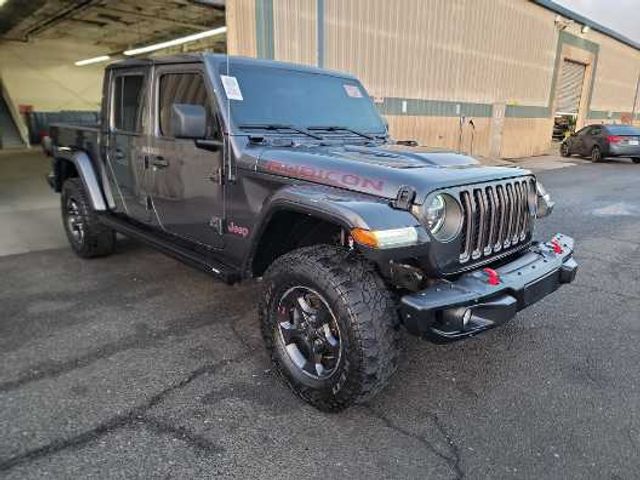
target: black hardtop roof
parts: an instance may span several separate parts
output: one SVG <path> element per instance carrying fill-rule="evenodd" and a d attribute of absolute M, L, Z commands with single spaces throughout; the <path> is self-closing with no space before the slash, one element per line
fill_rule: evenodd
<path fill-rule="evenodd" d="M 125 68 L 139 66 L 161 65 L 187 63 L 212 62 L 218 65 L 223 65 L 228 61 L 233 64 L 238 65 L 254 65 L 272 68 L 280 68 L 290 70 L 313 73 L 325 74 L 329 74 L 342 77 L 355 78 L 353 75 L 343 72 L 324 69 L 313 66 L 277 61 L 273 60 L 221 54 L 201 53 L 194 53 L 192 54 L 184 54 L 126 59 L 114 62 L 108 65 L 106 69 Z"/>

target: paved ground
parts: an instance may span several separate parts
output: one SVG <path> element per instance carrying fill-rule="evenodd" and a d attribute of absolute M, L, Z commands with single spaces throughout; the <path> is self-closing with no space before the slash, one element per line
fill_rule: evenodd
<path fill-rule="evenodd" d="M 229 287 L 212 282 L 209 277 L 134 242 L 123 241 L 114 257 L 82 262 L 66 248 L 54 248 L 62 242 L 55 202 L 38 181 L 45 164 L 32 155 L 0 158 L 0 253 L 0 383 L 0 478 L 210 478 L 214 476 L 241 478 L 563 478 L 634 479 L 640 477 L 640 254 L 640 167 L 623 161 L 594 165 L 575 159 L 577 166 L 541 172 L 541 177 L 558 202 L 556 213 L 537 228 L 541 236 L 560 230 L 578 238 L 579 280 L 528 310 L 507 326 L 466 342 L 448 346 L 435 346 L 407 336 L 403 363 L 391 386 L 370 404 L 336 415 L 322 414 L 296 400 L 272 375 L 259 338 L 255 309 L 256 285 Z M 29 205 L 18 201 L 21 197 L 42 199 Z"/>

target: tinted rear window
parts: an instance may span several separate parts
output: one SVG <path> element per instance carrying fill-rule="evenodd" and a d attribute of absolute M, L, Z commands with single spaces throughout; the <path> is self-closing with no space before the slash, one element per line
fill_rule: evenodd
<path fill-rule="evenodd" d="M 640 129 L 632 126 L 622 125 L 618 125 L 614 126 L 607 126 L 607 130 L 612 134 L 617 135 L 635 135 L 640 136 Z"/>
<path fill-rule="evenodd" d="M 128 132 L 139 132 L 141 127 L 140 119 L 141 103 L 141 94 L 143 90 L 144 76 L 135 74 L 137 75 L 125 75 L 116 77 L 115 81 L 114 90 L 113 107 L 114 111 L 113 116 L 114 127 L 118 130 Z"/>

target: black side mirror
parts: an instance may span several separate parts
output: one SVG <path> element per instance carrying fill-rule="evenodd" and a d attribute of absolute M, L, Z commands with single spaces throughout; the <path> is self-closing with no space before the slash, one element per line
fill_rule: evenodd
<path fill-rule="evenodd" d="M 171 127 L 174 138 L 185 138 L 200 139 L 205 137 L 206 133 L 206 113 L 205 109 L 202 105 L 190 104 L 180 104 L 174 103 L 171 108 Z"/>

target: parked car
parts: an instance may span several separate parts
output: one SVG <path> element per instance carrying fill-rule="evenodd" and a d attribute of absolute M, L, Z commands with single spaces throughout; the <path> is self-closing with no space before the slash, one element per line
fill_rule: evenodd
<path fill-rule="evenodd" d="M 543 243 L 533 238 L 535 220 L 550 213 L 554 203 L 531 172 L 518 168 L 484 167 L 471 158 L 451 152 L 428 152 L 412 144 L 398 145 L 389 138 L 387 128 L 361 83 L 350 75 L 298 65 L 214 55 L 198 55 L 123 61 L 109 66 L 105 72 L 102 124 L 99 128 L 60 126 L 52 127 L 53 169 L 48 181 L 61 196 L 62 219 L 72 250 L 81 257 L 105 256 L 115 251 L 116 231 L 138 239 L 229 283 L 262 276 L 263 293 L 258 310 L 265 342 L 277 371 L 297 395 L 321 410 L 336 411 L 373 397 L 387 382 L 397 366 L 400 328 L 438 342 L 461 340 L 505 323 L 521 310 L 574 279 L 577 270 L 572 239 L 559 233 Z"/>
<path fill-rule="evenodd" d="M 635 164 L 640 163 L 640 128 L 628 125 L 589 125 L 568 137 L 561 145 L 560 152 L 564 158 L 574 154 L 590 158 L 595 162 L 599 162 L 608 157 L 630 157 Z"/>

